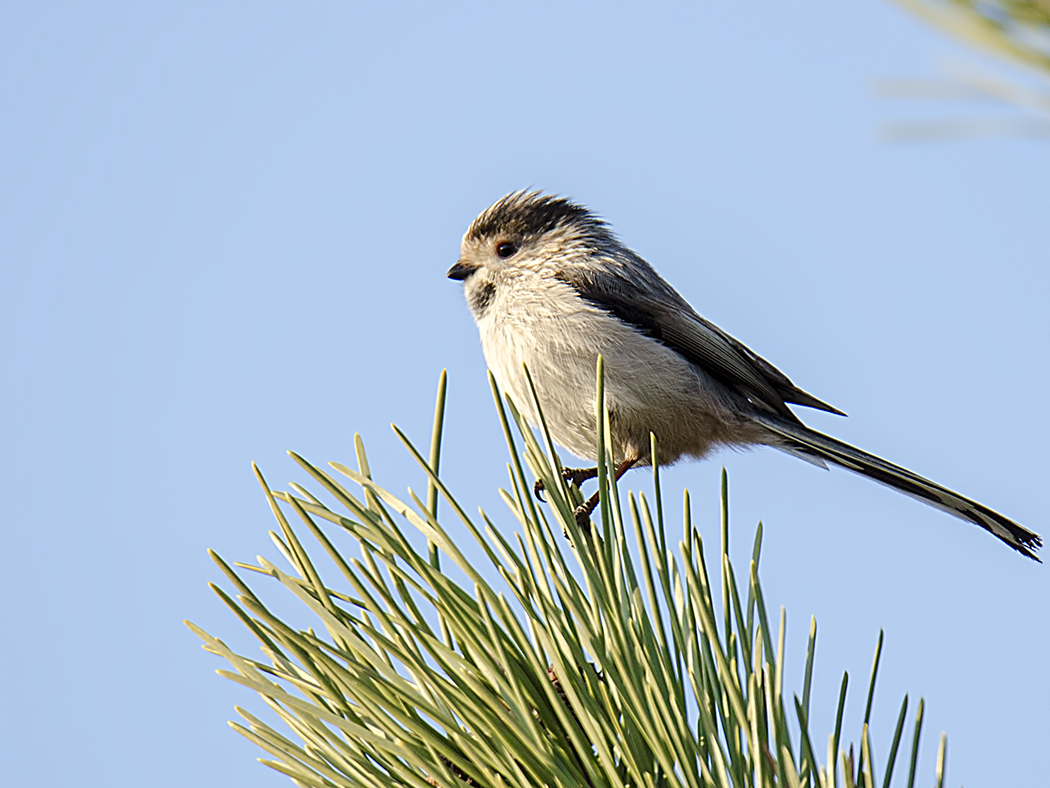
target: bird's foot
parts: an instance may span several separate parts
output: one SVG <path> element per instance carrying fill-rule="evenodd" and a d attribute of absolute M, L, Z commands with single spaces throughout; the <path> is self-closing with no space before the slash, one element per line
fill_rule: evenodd
<path fill-rule="evenodd" d="M 597 477 L 598 473 L 598 467 L 591 468 L 582 468 L 578 469 L 566 468 L 562 468 L 562 478 L 571 484 L 578 487 L 584 482 Z"/>
<path fill-rule="evenodd" d="M 574 514 L 577 526 L 585 533 L 589 533 L 591 526 L 590 517 L 597 506 L 599 502 L 599 493 L 595 492 L 588 500 L 576 507 Z"/>
<path fill-rule="evenodd" d="M 597 467 L 576 469 L 570 468 L 563 468 L 561 471 L 562 478 L 571 484 L 578 487 L 585 481 L 595 478 L 598 472 Z M 545 486 L 542 479 L 535 481 L 534 488 L 534 493 L 537 499 L 542 502 L 546 502 L 543 494 L 545 489 Z"/>

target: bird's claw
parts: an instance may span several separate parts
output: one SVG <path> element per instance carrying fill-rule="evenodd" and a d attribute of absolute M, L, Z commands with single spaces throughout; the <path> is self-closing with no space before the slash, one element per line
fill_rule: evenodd
<path fill-rule="evenodd" d="M 597 468 L 585 468 L 581 469 L 567 468 L 562 468 L 560 472 L 563 479 L 571 485 L 578 487 L 584 482 L 597 476 Z M 545 485 L 542 479 L 538 479 L 534 484 L 534 495 L 540 502 L 547 503 L 544 495 Z"/>

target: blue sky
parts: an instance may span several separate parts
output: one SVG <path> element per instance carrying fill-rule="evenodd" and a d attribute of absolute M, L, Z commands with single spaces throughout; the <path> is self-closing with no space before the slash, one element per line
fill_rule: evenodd
<path fill-rule="evenodd" d="M 996 70 L 884 2 L 775 4 L 419 3 L 7 3 L 0 11 L 0 249 L 4 383 L 0 395 L 6 567 L 0 579 L 5 711 L 0 717 L 0 760 L 10 785 L 285 785 L 225 723 L 237 703 L 259 712 L 262 703 L 212 672 L 221 666 L 180 623 L 186 617 L 234 643 L 250 645 L 206 584 L 220 579 L 205 548 L 237 561 L 276 555 L 266 534 L 273 522 L 248 466 L 255 459 L 275 486 L 303 478 L 283 452 L 292 448 L 315 462 L 352 461 L 353 433 L 363 434 L 378 478 L 396 491 L 423 483 L 388 427 L 391 421 L 425 442 L 439 371 L 450 374 L 445 472 L 462 500 L 512 525 L 495 490 L 505 483 L 505 456 L 475 331 L 457 284 L 444 279 L 469 220 L 501 194 L 530 185 L 577 198 L 602 215 L 699 310 L 851 418 L 806 413 L 807 422 L 968 494 L 1046 535 L 1047 297 L 1046 234 L 1050 156 L 1045 141 L 1011 137 L 905 145 L 885 143 L 880 132 L 898 120 L 1010 116 L 996 105 L 908 103 L 876 97 L 880 80 L 932 76 L 945 54 Z M 880 627 L 886 632 L 874 735 L 881 762 L 902 694 L 927 698 L 924 780 L 931 776 L 937 734 L 948 731 L 951 784 L 1028 785 L 1046 770 L 1050 574 L 976 529 L 845 472 L 826 473 L 768 449 L 677 466 L 663 476 L 668 501 L 690 489 L 698 522 L 715 534 L 719 469 L 728 466 L 736 540 L 742 558 L 755 522 L 764 520 L 766 598 L 789 609 L 788 686 L 799 688 L 809 615 L 819 619 L 815 735 L 829 733 L 841 670 L 863 684 Z M 852 736 L 864 707 L 858 693 L 846 709 Z M 640 471 L 623 485 L 647 491 L 650 479 Z"/>

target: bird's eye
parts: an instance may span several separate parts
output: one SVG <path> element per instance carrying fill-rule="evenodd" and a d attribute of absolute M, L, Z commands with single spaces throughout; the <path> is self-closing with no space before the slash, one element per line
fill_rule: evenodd
<path fill-rule="evenodd" d="M 496 247 L 496 252 L 499 257 L 505 259 L 514 255 L 518 249 L 517 245 L 512 242 L 505 241 L 499 243 Z"/>

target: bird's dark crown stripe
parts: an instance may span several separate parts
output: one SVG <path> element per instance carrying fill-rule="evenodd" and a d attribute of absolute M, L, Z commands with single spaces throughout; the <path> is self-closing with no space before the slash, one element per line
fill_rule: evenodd
<path fill-rule="evenodd" d="M 586 231 L 608 233 L 605 223 L 583 207 L 565 199 L 536 193 L 515 193 L 502 199 L 482 214 L 471 226 L 467 237 L 474 241 L 489 237 L 522 237 L 537 236 L 559 227 L 574 224 Z"/>

